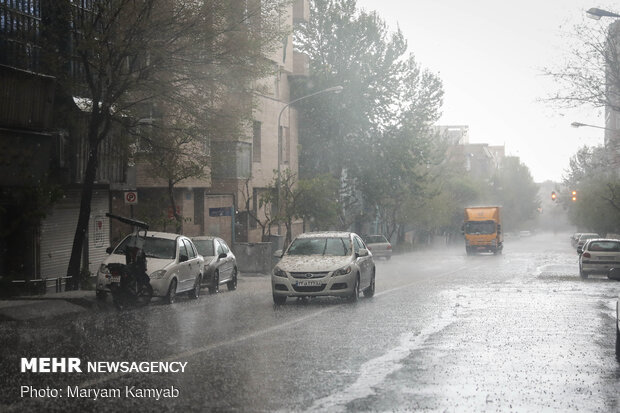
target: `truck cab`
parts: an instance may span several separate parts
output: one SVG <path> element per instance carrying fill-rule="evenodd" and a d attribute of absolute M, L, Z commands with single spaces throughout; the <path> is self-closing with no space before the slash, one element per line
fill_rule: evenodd
<path fill-rule="evenodd" d="M 480 252 L 491 252 L 494 254 L 501 254 L 503 247 L 503 236 L 501 226 L 501 216 L 500 212 L 501 208 L 498 206 L 487 206 L 483 207 L 471 207 L 465 208 L 464 222 L 462 228 L 465 240 L 467 256 Z"/>

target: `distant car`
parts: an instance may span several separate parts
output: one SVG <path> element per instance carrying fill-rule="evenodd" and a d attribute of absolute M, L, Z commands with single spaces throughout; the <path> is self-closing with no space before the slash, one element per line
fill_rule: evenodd
<path fill-rule="evenodd" d="M 388 260 L 392 257 L 392 247 L 391 243 L 387 240 L 385 236 L 381 235 L 369 235 L 364 237 L 364 241 L 367 247 L 371 252 L 374 258 L 382 257 Z"/>
<path fill-rule="evenodd" d="M 147 270 L 153 290 L 153 296 L 164 297 L 168 303 L 173 303 L 178 293 L 188 292 L 193 299 L 199 296 L 203 270 L 204 260 L 198 253 L 196 247 L 190 239 L 181 235 L 162 232 L 148 232 L 143 247 L 146 256 Z M 116 247 L 106 249 L 109 255 L 102 263 L 97 274 L 96 294 L 98 298 L 104 298 L 110 290 L 111 275 L 107 265 L 111 263 L 126 263 L 125 248 L 133 235 L 128 235 Z"/>
<path fill-rule="evenodd" d="M 351 301 L 357 301 L 361 290 L 365 297 L 372 297 L 375 292 L 375 266 L 372 255 L 362 240 L 357 234 L 349 232 L 315 232 L 302 234 L 295 238 L 272 271 L 272 288 L 273 300 L 276 305 L 284 304 L 288 297 L 300 297 L 333 296 L 347 298 Z"/>
<path fill-rule="evenodd" d="M 530 237 L 532 235 L 530 231 L 528 230 L 523 230 L 519 232 L 519 237 Z"/>
<path fill-rule="evenodd" d="M 590 274 L 605 274 L 609 276 L 611 268 L 620 268 L 620 240 L 615 239 L 595 238 L 586 241 L 583 247 L 578 247 L 578 252 L 581 252 L 579 258 L 579 272 L 580 276 L 585 278 Z"/>
<path fill-rule="evenodd" d="M 582 234 L 577 232 L 575 233 L 573 233 L 570 238 L 572 248 L 576 248 L 579 237 Z"/>
<path fill-rule="evenodd" d="M 236 290 L 238 281 L 238 272 L 236 258 L 224 240 L 218 237 L 206 236 L 191 237 L 200 255 L 204 256 L 203 284 L 208 287 L 209 293 L 214 294 L 219 292 L 219 285 L 226 284 L 229 291 Z"/>
<path fill-rule="evenodd" d="M 600 238 L 600 235 L 596 233 L 581 233 L 578 239 L 576 244 L 576 248 L 578 253 L 580 248 L 582 249 L 584 245 L 587 240 L 596 238 Z"/>

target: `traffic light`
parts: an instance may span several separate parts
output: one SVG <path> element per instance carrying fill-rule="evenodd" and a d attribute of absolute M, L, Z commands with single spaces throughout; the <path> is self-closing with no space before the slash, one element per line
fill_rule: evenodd
<path fill-rule="evenodd" d="M 574 190 L 572 191 L 571 192 L 571 199 L 573 202 L 577 201 L 577 192 L 578 191 Z"/>
<path fill-rule="evenodd" d="M 557 199 L 557 195 L 555 191 L 552 191 L 551 193 L 551 197 L 552 201 L 556 201 Z"/>

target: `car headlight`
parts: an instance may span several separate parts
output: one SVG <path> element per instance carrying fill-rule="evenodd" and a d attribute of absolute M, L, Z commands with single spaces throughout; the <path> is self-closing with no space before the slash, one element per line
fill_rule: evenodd
<path fill-rule="evenodd" d="M 166 273 L 166 270 L 165 270 L 161 269 L 163 270 L 158 270 L 150 274 L 150 278 L 156 279 L 160 279 L 164 277 Z"/>
<path fill-rule="evenodd" d="M 346 265 L 348 266 L 339 269 L 333 272 L 332 276 L 338 276 L 345 275 L 351 273 L 352 270 L 351 265 Z"/>
<path fill-rule="evenodd" d="M 280 277 L 287 277 L 287 275 L 285 271 L 276 266 L 275 268 L 274 266 L 273 273 L 274 275 Z"/>

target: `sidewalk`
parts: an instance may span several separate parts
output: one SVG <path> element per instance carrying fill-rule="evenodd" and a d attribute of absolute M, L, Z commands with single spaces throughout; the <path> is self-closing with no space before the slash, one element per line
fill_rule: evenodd
<path fill-rule="evenodd" d="M 24 296 L 20 296 L 4 299 L 0 299 L 0 322 L 11 321 L 25 321 L 39 319 L 53 318 L 66 314 L 90 311 L 99 307 L 101 303 L 97 299 L 94 290 L 79 290 L 75 291 L 68 291 L 56 293 L 52 292 L 40 295 Z M 268 275 L 259 273 L 239 273 L 240 277 L 264 277 Z"/>
<path fill-rule="evenodd" d="M 95 294 L 95 290 L 80 290 L 29 296 L 22 296 L 0 300 L 0 322 L 5 321 L 23 321 L 44 318 L 51 318 L 70 313 L 84 312 L 89 310 L 97 305 Z"/>

